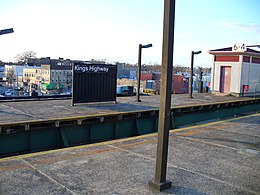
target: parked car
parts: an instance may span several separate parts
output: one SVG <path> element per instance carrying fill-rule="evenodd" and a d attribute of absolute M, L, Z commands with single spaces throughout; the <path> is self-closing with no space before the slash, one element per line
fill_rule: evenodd
<path fill-rule="evenodd" d="M 72 92 L 70 91 L 67 91 L 60 93 L 60 95 L 72 95 Z"/>
<path fill-rule="evenodd" d="M 16 92 L 18 91 L 13 89 L 9 89 L 3 93 L 5 94 L 3 95 L 8 96 L 16 96 L 18 92 Z"/>

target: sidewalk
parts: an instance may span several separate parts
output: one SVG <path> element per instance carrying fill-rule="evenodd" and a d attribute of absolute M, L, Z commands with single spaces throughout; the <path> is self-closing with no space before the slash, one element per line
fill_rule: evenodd
<path fill-rule="evenodd" d="M 71 100 L 56 100 L 34 101 L 12 102 L 0 102 L 0 124 L 7 123 L 20 122 L 36 120 L 46 120 L 56 118 L 63 118 L 85 116 L 91 116 L 99 114 L 108 114 L 122 112 L 133 112 L 143 110 L 159 109 L 160 97 L 158 94 L 153 96 L 141 96 L 142 102 L 136 102 L 136 96 L 126 97 L 118 97 L 116 104 L 112 102 L 106 103 L 98 103 L 84 104 L 78 105 L 71 107 Z M 205 93 L 203 94 L 194 94 L 193 98 L 189 98 L 189 94 L 182 94 L 172 95 L 172 107 L 185 106 L 191 106 L 207 104 L 212 104 L 222 102 L 249 100 L 253 99 L 251 98 L 227 96 L 223 97 Z"/>
<path fill-rule="evenodd" d="M 152 189 L 148 186 L 148 182 L 154 179 L 156 152 L 157 134 L 151 134 L 143 136 L 76 147 L 30 154 L 21 156 L 0 159 L 0 194 L 121 194 L 148 194 L 226 194 L 260 194 L 260 113 L 248 116 L 196 126 L 179 129 L 171 130 L 170 134 L 167 179 L 172 181 L 172 188 L 160 193 Z"/>

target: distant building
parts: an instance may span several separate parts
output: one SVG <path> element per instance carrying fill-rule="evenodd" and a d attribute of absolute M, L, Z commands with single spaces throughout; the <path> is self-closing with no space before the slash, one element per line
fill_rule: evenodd
<path fill-rule="evenodd" d="M 33 66 L 25 66 L 23 69 L 23 82 L 25 86 L 32 86 L 32 88 L 38 88 L 41 82 L 41 67 L 37 66 L 39 67 Z"/>
<path fill-rule="evenodd" d="M 54 84 L 63 86 L 64 88 L 71 89 L 72 83 L 72 67 L 70 66 L 62 66 L 58 65 L 54 66 L 48 65 L 41 65 L 41 82 L 45 84 Z"/>
<path fill-rule="evenodd" d="M 174 74 L 172 80 L 173 78 L 172 83 L 172 93 L 175 94 L 183 94 L 188 93 L 189 84 L 189 80 L 187 79 L 182 75 L 178 75 Z"/>
<path fill-rule="evenodd" d="M 0 65 L 0 82 L 2 82 L 5 76 L 5 69 L 4 65 Z"/>
<path fill-rule="evenodd" d="M 91 61 L 88 61 L 89 63 L 94 64 L 106 64 L 106 61 L 104 60 L 99 60 L 91 59 Z"/>
<path fill-rule="evenodd" d="M 136 80 L 137 72 L 134 70 L 129 70 L 129 79 L 133 79 Z"/>
<path fill-rule="evenodd" d="M 126 77 L 125 70 L 125 63 L 117 63 L 119 62 L 116 63 L 117 67 L 117 77 L 121 79 L 121 78 L 125 78 Z"/>
<path fill-rule="evenodd" d="M 153 72 L 152 75 L 152 80 L 160 80 L 161 78 L 161 73 L 159 72 Z"/>
<path fill-rule="evenodd" d="M 59 59 L 52 59 L 49 57 L 44 57 L 40 58 L 32 58 L 28 59 L 27 65 L 28 64 L 30 66 L 40 66 L 46 64 L 48 64 L 52 66 L 57 66 L 55 65 L 62 66 L 71 66 L 73 62 L 73 61 L 69 59 L 65 59 L 60 57 Z"/>
<path fill-rule="evenodd" d="M 23 74 L 23 70 L 24 66 L 20 65 L 12 64 L 10 65 L 5 65 L 4 75 L 3 80 L 13 85 L 16 84 L 17 88 L 19 86 L 17 85 L 22 83 Z"/>
<path fill-rule="evenodd" d="M 150 80 L 152 80 L 152 73 L 142 72 L 141 73 L 141 77 L 139 78 L 143 81 Z"/>
<path fill-rule="evenodd" d="M 5 65 L 5 76 L 7 72 L 12 70 L 13 72 L 14 70 L 15 75 L 18 76 L 23 76 L 23 70 L 24 66 L 20 65 L 12 64 L 14 65 Z"/>

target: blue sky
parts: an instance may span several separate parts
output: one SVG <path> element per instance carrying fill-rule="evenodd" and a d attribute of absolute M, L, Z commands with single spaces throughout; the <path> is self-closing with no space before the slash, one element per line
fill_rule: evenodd
<path fill-rule="evenodd" d="M 31 50 L 36 52 L 37 57 L 48 57 L 56 58 L 60 57 L 80 60 L 105 59 L 110 62 L 137 63 L 138 44 L 145 44 L 152 43 L 154 47 L 143 50 L 142 63 L 148 64 L 161 63 L 163 12 L 163 0 L 0 0 L 0 29 L 10 28 L 14 28 L 14 33 L 0 36 L 0 60 L 5 61 L 13 61 L 16 54 Z M 234 44 L 240 42 L 247 45 L 260 44 L 260 0 L 176 0 L 175 27 L 174 56 L 174 64 L 189 66 L 190 62 L 190 54 L 192 50 L 202 50 L 202 54 L 195 57 L 195 66 L 211 67 L 212 62 L 212 58 L 206 51 L 213 49 L 232 46 Z"/>

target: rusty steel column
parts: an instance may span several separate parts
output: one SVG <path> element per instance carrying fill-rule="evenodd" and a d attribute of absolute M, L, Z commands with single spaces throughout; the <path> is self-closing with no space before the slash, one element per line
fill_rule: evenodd
<path fill-rule="evenodd" d="M 171 188 L 171 181 L 166 180 L 167 162 L 168 151 L 169 133 L 170 126 L 171 104 L 172 78 L 173 60 L 174 29 L 175 9 L 175 0 L 164 0 L 164 14 L 163 35 L 162 58 L 162 74 L 161 78 L 160 101 L 160 105 L 158 130 L 157 153 L 156 162 L 155 179 L 149 182 L 149 186 L 150 186 L 160 191 L 162 191 L 166 189 Z"/>
<path fill-rule="evenodd" d="M 141 71 L 141 62 L 142 48 L 142 44 L 139 44 L 138 57 L 138 62 L 137 77 L 137 84 L 136 97 L 137 99 L 136 100 L 137 102 L 141 102 L 140 97 L 140 87 Z"/>

